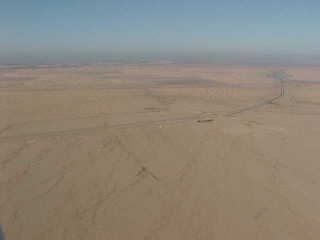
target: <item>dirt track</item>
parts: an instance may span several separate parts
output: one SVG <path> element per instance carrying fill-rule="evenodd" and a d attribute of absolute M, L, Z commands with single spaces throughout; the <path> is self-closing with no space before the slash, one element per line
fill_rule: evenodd
<path fill-rule="evenodd" d="M 320 116 L 320 89 L 313 77 L 319 73 L 314 69 L 289 69 L 285 72 L 267 68 L 246 68 L 237 66 L 147 65 L 118 66 L 84 66 L 69 68 L 12 69 L 0 72 L 0 113 L 3 117 L 0 121 L 0 222 L 8 239 L 116 239 L 231 239 L 319 239 L 320 205 L 318 163 L 320 131 L 318 124 Z"/>

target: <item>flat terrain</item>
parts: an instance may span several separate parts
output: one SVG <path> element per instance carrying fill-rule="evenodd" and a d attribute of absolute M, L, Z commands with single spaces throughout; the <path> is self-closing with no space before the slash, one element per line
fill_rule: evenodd
<path fill-rule="evenodd" d="M 320 239 L 320 68 L 292 67 L 284 68 L 204 65 L 155 64 L 133 65 L 109 64 L 78 66 L 47 66 L 28 68 L 0 68 L 0 223 L 7 239 L 42 240 L 206 240 L 272 240 L 316 240 Z"/>

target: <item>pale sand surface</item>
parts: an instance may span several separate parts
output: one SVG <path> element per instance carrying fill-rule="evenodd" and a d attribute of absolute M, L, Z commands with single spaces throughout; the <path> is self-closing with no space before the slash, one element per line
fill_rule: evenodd
<path fill-rule="evenodd" d="M 285 68 L 284 96 L 281 96 L 281 85 L 279 79 L 272 79 L 269 74 L 279 69 L 264 67 L 162 64 L 138 65 L 98 65 L 52 68 L 0 69 L 0 222 L 8 240 L 14 239 L 35 240 L 110 240 L 212 240 L 258 240 L 279 239 L 283 240 L 320 239 L 320 68 Z"/>

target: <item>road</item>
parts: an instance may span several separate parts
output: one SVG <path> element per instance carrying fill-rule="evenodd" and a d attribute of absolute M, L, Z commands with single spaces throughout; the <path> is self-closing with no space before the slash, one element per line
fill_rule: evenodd
<path fill-rule="evenodd" d="M 268 99 L 262 101 L 250 106 L 245 107 L 227 114 L 225 115 L 228 116 L 233 116 L 244 112 L 253 110 L 261 107 L 265 105 L 273 103 L 274 101 L 279 99 L 285 96 L 285 81 L 288 80 L 289 76 L 286 72 L 285 70 L 275 70 L 277 71 L 272 71 L 269 75 L 271 78 L 275 80 L 277 84 L 281 83 L 280 84 L 279 94 L 276 95 Z"/>

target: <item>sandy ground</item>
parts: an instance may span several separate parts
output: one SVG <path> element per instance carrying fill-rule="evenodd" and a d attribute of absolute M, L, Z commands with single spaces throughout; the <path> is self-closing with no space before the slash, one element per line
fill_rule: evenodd
<path fill-rule="evenodd" d="M 85 240 L 89 239 L 106 240 L 198 240 L 212 239 L 227 240 L 262 240 L 279 239 L 283 240 L 320 239 L 320 147 L 320 68 L 285 68 L 284 96 L 282 97 L 280 79 L 272 78 L 272 74 L 279 69 L 232 66 L 160 64 L 138 65 L 99 65 L 89 66 L 0 69 L 0 222 L 7 239 L 42 240 Z"/>

